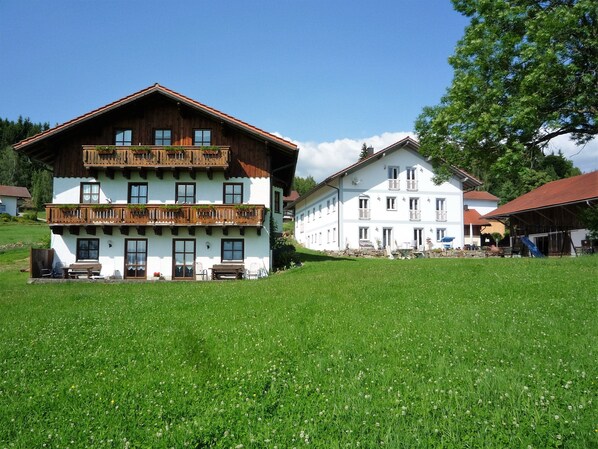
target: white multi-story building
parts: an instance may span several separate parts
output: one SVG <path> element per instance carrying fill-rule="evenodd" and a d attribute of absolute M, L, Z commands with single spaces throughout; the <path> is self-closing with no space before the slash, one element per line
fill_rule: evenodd
<path fill-rule="evenodd" d="M 216 265 L 229 265 L 266 271 L 271 268 L 270 233 L 282 231 L 282 197 L 289 193 L 294 174 L 299 149 L 293 144 L 157 84 L 16 144 L 16 150 L 52 166 L 54 174 L 53 203 L 47 206 L 47 219 L 52 232 L 51 246 L 54 250 L 54 265 L 68 266 L 77 262 L 95 262 L 101 265 L 101 275 L 144 280 L 158 274 L 167 279 L 192 279 Z"/>
<path fill-rule="evenodd" d="M 445 237 L 453 237 L 453 247 L 463 247 L 463 191 L 481 185 L 479 181 L 463 171 L 453 167 L 451 179 L 438 185 L 433 182 L 434 173 L 432 165 L 418 151 L 419 144 L 411 138 L 406 138 L 327 178 L 311 191 L 296 200 L 292 205 L 295 209 L 295 237 L 298 242 L 311 249 L 330 250 L 356 249 L 361 247 L 388 248 L 392 250 L 408 248 L 425 249 L 444 246 L 441 240 Z"/>

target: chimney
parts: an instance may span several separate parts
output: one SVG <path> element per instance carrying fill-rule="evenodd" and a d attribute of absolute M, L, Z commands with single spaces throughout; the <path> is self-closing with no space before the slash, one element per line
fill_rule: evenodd
<path fill-rule="evenodd" d="M 368 146 L 370 147 L 367 147 L 367 155 L 370 156 L 374 153 L 374 150 L 372 146 Z"/>

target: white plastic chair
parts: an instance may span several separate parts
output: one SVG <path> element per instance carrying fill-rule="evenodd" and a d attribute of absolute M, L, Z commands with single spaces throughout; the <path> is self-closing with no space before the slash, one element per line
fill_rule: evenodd
<path fill-rule="evenodd" d="M 207 280 L 208 278 L 208 270 L 203 268 L 203 266 L 201 262 L 197 262 L 196 265 L 196 279 L 199 280 Z"/>

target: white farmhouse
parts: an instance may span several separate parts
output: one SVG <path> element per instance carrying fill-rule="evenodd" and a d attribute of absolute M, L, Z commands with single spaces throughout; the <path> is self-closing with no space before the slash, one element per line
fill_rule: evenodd
<path fill-rule="evenodd" d="M 464 242 L 463 203 L 463 191 L 481 185 L 480 181 L 461 170 L 452 167 L 453 174 L 449 180 L 439 185 L 433 182 L 434 174 L 432 164 L 418 152 L 419 143 L 410 138 L 406 138 L 346 168 L 327 178 L 308 193 L 297 199 L 292 205 L 295 209 L 295 236 L 298 242 L 311 249 L 324 250 L 339 250 L 366 247 L 392 250 L 414 248 L 419 250 L 443 247 L 442 238 L 453 237 L 452 247 L 463 247 Z"/>
<path fill-rule="evenodd" d="M 164 87 L 156 84 L 16 144 L 14 149 L 53 167 L 53 202 L 47 206 L 47 220 L 52 232 L 51 244 L 54 251 L 54 267 L 99 267 L 100 275 L 139 279 L 158 277 L 177 280 L 204 279 L 207 272 L 241 276 L 244 271 L 267 272 L 271 267 L 271 234 L 282 230 L 282 197 L 290 192 L 298 154 L 296 145 Z"/>

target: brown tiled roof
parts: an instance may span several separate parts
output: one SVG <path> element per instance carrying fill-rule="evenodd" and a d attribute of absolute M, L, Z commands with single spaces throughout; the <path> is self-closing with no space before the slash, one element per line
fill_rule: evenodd
<path fill-rule="evenodd" d="M 25 187 L 12 186 L 8 186 L 0 185 L 0 196 L 14 197 L 21 198 L 32 198 L 27 188 Z"/>
<path fill-rule="evenodd" d="M 485 191 L 477 191 L 474 190 L 466 192 L 463 195 L 464 199 L 475 200 L 499 201 L 499 198 L 489 192 Z"/>
<path fill-rule="evenodd" d="M 56 134 L 80 123 L 148 95 L 157 92 L 185 103 L 223 120 L 236 125 L 252 133 L 293 150 L 297 150 L 297 146 L 291 142 L 269 133 L 256 127 L 194 100 L 169 89 L 156 83 L 154 85 L 144 89 L 104 106 L 87 113 L 22 141 L 14 145 L 14 149 L 18 150 L 26 146 Z"/>
<path fill-rule="evenodd" d="M 484 218 L 488 218 L 503 217 L 526 211 L 576 203 L 580 202 L 598 200 L 598 170 L 590 173 L 550 182 L 527 193 L 521 196 L 485 215 Z"/>
<path fill-rule="evenodd" d="M 283 199 L 284 202 L 288 202 L 295 201 L 300 196 L 296 190 L 293 190 L 288 196 L 284 196 Z"/>
<path fill-rule="evenodd" d="M 464 225 L 473 225 L 488 226 L 492 224 L 483 218 L 477 210 L 473 209 L 469 209 L 464 211 Z"/>

